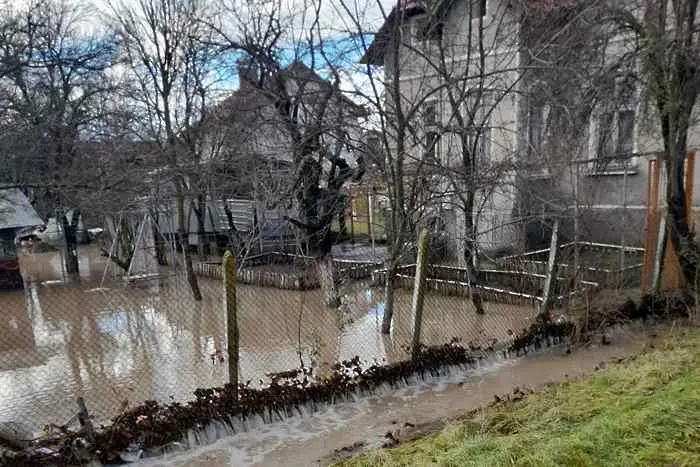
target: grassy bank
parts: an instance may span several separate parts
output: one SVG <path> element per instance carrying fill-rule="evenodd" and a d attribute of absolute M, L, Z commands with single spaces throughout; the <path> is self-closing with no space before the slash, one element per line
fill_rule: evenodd
<path fill-rule="evenodd" d="M 683 329 L 676 331 L 659 346 L 629 361 L 605 369 L 588 378 L 557 385 L 519 401 L 499 404 L 469 416 L 439 433 L 407 443 L 393 449 L 373 452 L 337 465 L 346 466 L 438 465 L 451 466 L 629 466 L 637 465 L 684 466 L 700 466 L 700 329 Z"/>

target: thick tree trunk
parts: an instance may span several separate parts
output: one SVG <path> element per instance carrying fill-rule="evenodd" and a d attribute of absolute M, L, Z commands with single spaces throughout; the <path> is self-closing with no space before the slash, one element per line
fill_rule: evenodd
<path fill-rule="evenodd" d="M 478 272 L 475 266 L 477 253 L 476 244 L 476 231 L 471 210 L 465 213 L 465 230 L 464 253 L 465 266 L 467 273 L 471 299 L 477 314 L 485 314 L 482 298 L 478 286 Z"/>
<path fill-rule="evenodd" d="M 685 281 L 689 285 L 694 287 L 697 283 L 698 269 L 700 265 L 698 248 L 694 241 L 689 222 L 684 180 L 685 170 L 684 166 L 685 160 L 685 150 L 683 149 L 671 154 L 666 163 L 668 177 L 667 190 L 667 226 L 673 248 L 679 261 Z"/>
<path fill-rule="evenodd" d="M 116 255 L 120 258 L 123 263 L 127 265 L 126 269 L 127 271 L 132 260 L 136 247 L 135 242 L 136 240 L 132 226 L 126 218 L 122 218 L 118 236 L 115 240 L 117 242 Z"/>
<path fill-rule="evenodd" d="M 65 212 L 58 216 L 57 221 L 60 219 L 64 236 L 65 250 L 65 260 L 66 272 L 71 275 L 79 275 L 78 245 L 77 230 L 78 230 L 80 215 L 80 210 L 74 210 L 71 222 L 68 222 Z"/>
<path fill-rule="evenodd" d="M 316 267 L 322 291 L 324 303 L 325 306 L 331 308 L 336 308 L 340 306 L 340 299 L 338 289 L 338 281 L 332 255 L 328 254 L 324 256 L 315 258 Z"/>
<path fill-rule="evenodd" d="M 197 278 L 194 272 L 191 253 L 189 248 L 189 244 L 185 227 L 184 196 L 180 192 L 176 196 L 177 213 L 178 235 L 180 245 L 183 250 L 185 265 L 186 277 L 191 289 L 195 301 L 201 301 L 202 297 Z"/>

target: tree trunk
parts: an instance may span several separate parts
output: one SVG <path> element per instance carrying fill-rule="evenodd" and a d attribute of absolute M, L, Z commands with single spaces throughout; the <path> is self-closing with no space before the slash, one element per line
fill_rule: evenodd
<path fill-rule="evenodd" d="M 130 223 L 126 218 L 122 218 L 118 236 L 115 240 L 117 243 L 115 251 L 116 251 L 115 255 L 121 259 L 122 263 L 127 265 L 126 269 L 127 272 L 135 251 L 135 236 Z"/>
<path fill-rule="evenodd" d="M 223 201 L 224 211 L 227 219 L 229 243 L 230 247 L 232 247 L 236 257 L 240 258 L 245 256 L 244 249 L 244 244 L 240 234 L 235 224 L 232 212 L 227 202 L 224 198 Z M 255 228 L 255 213 L 254 215 L 253 223 Z"/>
<path fill-rule="evenodd" d="M 465 265 L 469 286 L 471 299 L 477 314 L 484 314 L 483 301 L 478 286 L 478 272 L 475 266 L 477 253 L 476 246 L 476 231 L 471 210 L 465 212 L 465 236 L 464 253 Z"/>
<path fill-rule="evenodd" d="M 65 258 L 66 272 L 71 275 L 79 275 L 78 245 L 77 232 L 79 224 L 80 214 L 80 210 L 76 209 L 74 212 L 70 223 L 69 223 L 65 213 L 61 213 L 61 215 L 56 217 L 58 222 L 59 218 L 62 226 L 64 236 L 65 250 L 66 257 Z"/>
<path fill-rule="evenodd" d="M 156 256 L 157 264 L 160 266 L 167 266 L 167 256 L 165 248 L 165 241 L 163 237 L 160 233 L 157 226 L 157 220 L 153 218 L 152 229 L 152 233 L 154 241 Z"/>
<path fill-rule="evenodd" d="M 197 206 L 195 210 L 195 214 L 197 218 L 198 249 L 198 254 L 200 258 L 204 258 L 210 253 L 206 231 L 206 198 L 201 194 L 197 196 Z"/>
<path fill-rule="evenodd" d="M 331 308 L 336 308 L 340 306 L 340 299 L 338 289 L 338 282 L 335 267 L 333 262 L 333 258 L 331 254 L 327 254 L 323 256 L 315 259 L 316 267 L 322 291 L 324 303 L 325 306 Z"/>
<path fill-rule="evenodd" d="M 393 260 L 387 270 L 387 276 L 385 284 L 385 295 L 384 312 L 382 322 L 381 332 L 386 335 L 390 334 L 393 317 L 394 307 L 394 282 L 396 274 L 396 264 Z"/>
<path fill-rule="evenodd" d="M 700 265 L 698 259 L 698 248 L 694 241 L 689 223 L 684 180 L 685 170 L 685 149 L 679 149 L 669 155 L 666 164 L 668 181 L 667 186 L 667 226 L 673 248 L 679 261 L 686 284 L 693 286 L 697 283 L 698 268 Z"/>
<path fill-rule="evenodd" d="M 181 192 L 181 187 L 177 187 L 179 192 L 176 196 L 177 217 L 178 229 L 178 236 L 181 247 L 183 250 L 185 265 L 186 277 L 191 289 L 195 301 L 201 301 L 202 297 L 197 278 L 194 272 L 191 253 L 189 248 L 189 244 L 185 227 L 184 196 Z"/>
<path fill-rule="evenodd" d="M 345 217 L 346 212 L 344 208 L 338 213 L 339 233 L 339 239 L 344 240 L 348 239 L 348 231 L 346 221 L 346 215 Z"/>

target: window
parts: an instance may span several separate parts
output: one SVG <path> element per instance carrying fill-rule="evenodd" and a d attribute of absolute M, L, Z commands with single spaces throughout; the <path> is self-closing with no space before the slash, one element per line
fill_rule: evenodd
<path fill-rule="evenodd" d="M 624 167 L 628 158 L 634 153 L 634 136 L 635 114 L 634 110 L 625 109 L 620 111 L 605 112 L 599 117 L 598 124 L 597 165 L 596 169 L 602 171 Z"/>
<path fill-rule="evenodd" d="M 615 120 L 615 112 L 605 112 L 600 116 L 599 123 L 598 145 L 597 150 L 597 159 L 608 159 L 613 153 L 614 146 L 613 137 L 613 127 Z"/>
<path fill-rule="evenodd" d="M 633 80 L 628 77 L 624 77 L 615 81 L 613 95 L 611 102 L 617 108 L 604 110 L 598 117 L 598 123 L 596 154 L 596 171 L 614 170 L 627 167 L 627 161 L 634 152 L 635 118 L 636 120 L 635 101 L 636 91 Z"/>
<path fill-rule="evenodd" d="M 634 110 L 624 110 L 618 113 L 618 128 L 617 151 L 620 154 L 631 154 L 634 149 L 634 132 L 635 114 Z"/>
<path fill-rule="evenodd" d="M 470 19 L 476 19 L 481 18 L 486 16 L 487 8 L 487 0 L 471 0 Z"/>
<path fill-rule="evenodd" d="M 437 104 L 434 102 L 429 102 L 424 105 L 423 115 L 424 125 L 426 128 L 438 125 L 437 118 Z"/>
<path fill-rule="evenodd" d="M 481 163 L 485 163 L 489 161 L 489 151 L 490 147 L 489 143 L 491 132 L 489 119 L 490 107 L 490 100 L 488 92 L 482 89 L 478 89 L 469 92 L 467 96 L 464 121 L 468 138 L 469 152 L 473 154 L 477 162 Z"/>
<path fill-rule="evenodd" d="M 425 144 L 424 159 L 434 159 L 436 154 L 440 152 L 438 150 L 439 136 L 436 131 L 427 131 L 425 134 Z"/>
<path fill-rule="evenodd" d="M 400 26 L 401 40 L 400 39 L 401 45 L 408 47 L 412 46 L 414 43 L 415 34 L 414 27 L 414 23 L 411 18 L 406 18 L 404 23 Z"/>
<path fill-rule="evenodd" d="M 401 33 L 401 42 L 404 46 L 411 47 L 416 47 L 430 45 L 438 41 L 441 33 L 441 27 L 439 24 L 435 25 L 431 23 L 431 19 L 427 14 L 418 16 L 406 17 L 400 29 Z"/>
<path fill-rule="evenodd" d="M 478 164 L 485 164 L 489 162 L 489 145 L 491 129 L 485 126 L 481 128 L 477 127 L 472 127 L 467 129 L 468 141 L 468 149 L 474 156 Z"/>
<path fill-rule="evenodd" d="M 535 99 L 531 99 L 528 106 L 527 112 L 527 157 L 528 161 L 535 161 L 539 159 L 542 153 L 545 128 L 545 105 L 541 100 Z"/>

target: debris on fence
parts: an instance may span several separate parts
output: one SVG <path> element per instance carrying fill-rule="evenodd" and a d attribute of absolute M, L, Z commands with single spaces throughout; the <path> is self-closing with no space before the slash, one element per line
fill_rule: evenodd
<path fill-rule="evenodd" d="M 695 299 L 689 292 L 682 290 L 676 290 L 656 295 L 645 295 L 638 304 L 629 298 L 619 306 L 607 305 L 604 311 L 597 313 L 589 313 L 586 320 L 577 321 L 568 318 L 564 319 L 552 319 L 545 315 L 538 315 L 537 319 L 528 329 L 524 329 L 514 340 L 508 351 L 513 352 L 518 356 L 540 348 L 544 346 L 552 345 L 572 337 L 576 331 L 579 336 L 586 336 L 611 326 L 628 323 L 635 320 L 655 318 L 671 318 L 676 317 L 687 318 L 690 314 L 691 307 L 695 306 Z"/>

